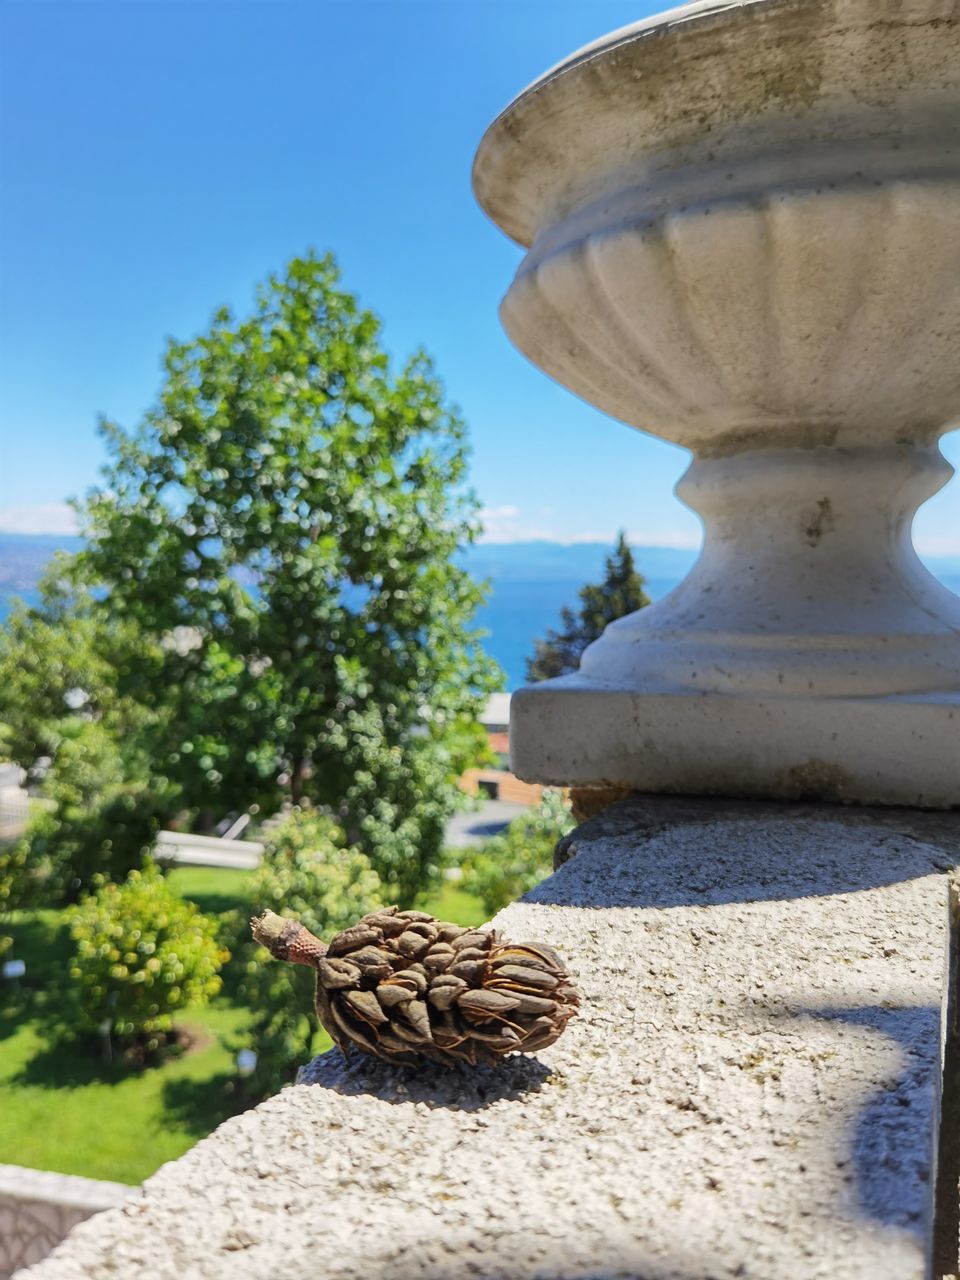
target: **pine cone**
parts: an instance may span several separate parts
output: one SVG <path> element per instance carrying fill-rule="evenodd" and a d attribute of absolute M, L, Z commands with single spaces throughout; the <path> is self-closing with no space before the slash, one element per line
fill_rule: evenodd
<path fill-rule="evenodd" d="M 251 921 L 252 934 L 277 958 L 308 965 L 317 969 L 316 1008 L 318 1019 L 342 1051 L 354 1047 L 395 1063 L 412 1064 L 423 1057 L 444 1065 L 491 1063 L 513 1051 L 534 1052 L 554 1043 L 578 1008 L 580 998 L 556 951 L 543 944 L 506 942 L 494 931 L 463 928 L 420 912 L 387 907 L 365 916 L 356 925 L 336 935 L 327 947 L 303 926 L 269 911 Z"/>

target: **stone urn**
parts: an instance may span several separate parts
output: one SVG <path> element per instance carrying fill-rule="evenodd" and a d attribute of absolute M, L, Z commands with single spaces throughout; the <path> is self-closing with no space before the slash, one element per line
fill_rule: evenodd
<path fill-rule="evenodd" d="M 960 2 L 950 0 L 703 0 L 615 32 L 570 57 L 520 94 L 490 126 L 477 152 L 473 182 L 483 210 L 526 251 L 500 312 L 511 341 L 542 370 L 609 415 L 689 449 L 694 457 L 677 493 L 705 522 L 704 552 L 686 580 L 667 599 L 615 623 L 585 653 L 578 673 L 522 690 L 512 701 L 513 767 L 521 777 L 556 784 L 946 807 L 960 804 L 960 601 L 924 570 L 911 545 L 915 512 L 952 474 L 937 443 L 960 419 Z M 575 466 L 591 466 L 587 441 Z"/>

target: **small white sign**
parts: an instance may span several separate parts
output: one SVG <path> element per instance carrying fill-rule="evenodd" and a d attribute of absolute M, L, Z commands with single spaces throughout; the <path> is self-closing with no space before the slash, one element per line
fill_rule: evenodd
<path fill-rule="evenodd" d="M 20 979 L 25 973 L 25 961 L 21 959 L 13 959 L 4 963 L 2 967 L 2 972 L 5 979 Z"/>

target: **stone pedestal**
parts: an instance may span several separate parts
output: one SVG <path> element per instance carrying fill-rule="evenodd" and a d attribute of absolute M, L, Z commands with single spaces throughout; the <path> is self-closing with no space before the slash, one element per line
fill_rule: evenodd
<path fill-rule="evenodd" d="M 705 551 L 687 580 L 666 599 L 614 625 L 585 653 L 579 673 L 520 692 L 512 705 L 512 767 L 523 778 L 578 785 L 942 806 L 960 805 L 960 602 L 920 565 L 909 538 L 914 512 L 951 474 L 936 443 L 960 416 L 960 24 L 948 0 L 747 0 L 737 4 L 698 2 L 614 34 L 569 59 L 526 90 L 492 125 L 478 151 L 474 180 L 481 205 L 527 252 L 502 306 L 503 323 L 515 344 L 545 371 L 612 416 L 689 448 L 695 457 L 677 492 L 705 521 Z"/>

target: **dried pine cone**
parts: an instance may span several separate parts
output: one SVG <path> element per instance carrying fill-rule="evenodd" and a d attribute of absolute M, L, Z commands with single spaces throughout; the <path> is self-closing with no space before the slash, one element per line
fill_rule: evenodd
<path fill-rule="evenodd" d="M 556 951 L 543 944 L 505 942 L 498 933 L 441 922 L 426 913 L 388 907 L 364 916 L 356 925 L 340 933 L 326 946 L 303 926 L 269 911 L 251 921 L 252 935 L 277 957 L 317 969 L 316 1008 L 320 1022 L 343 1051 L 353 1046 L 392 1062 L 411 1064 L 423 1057 L 451 1067 L 455 1062 L 490 1063 L 513 1051 L 534 1052 L 554 1043 L 578 1008 L 579 996 Z"/>

